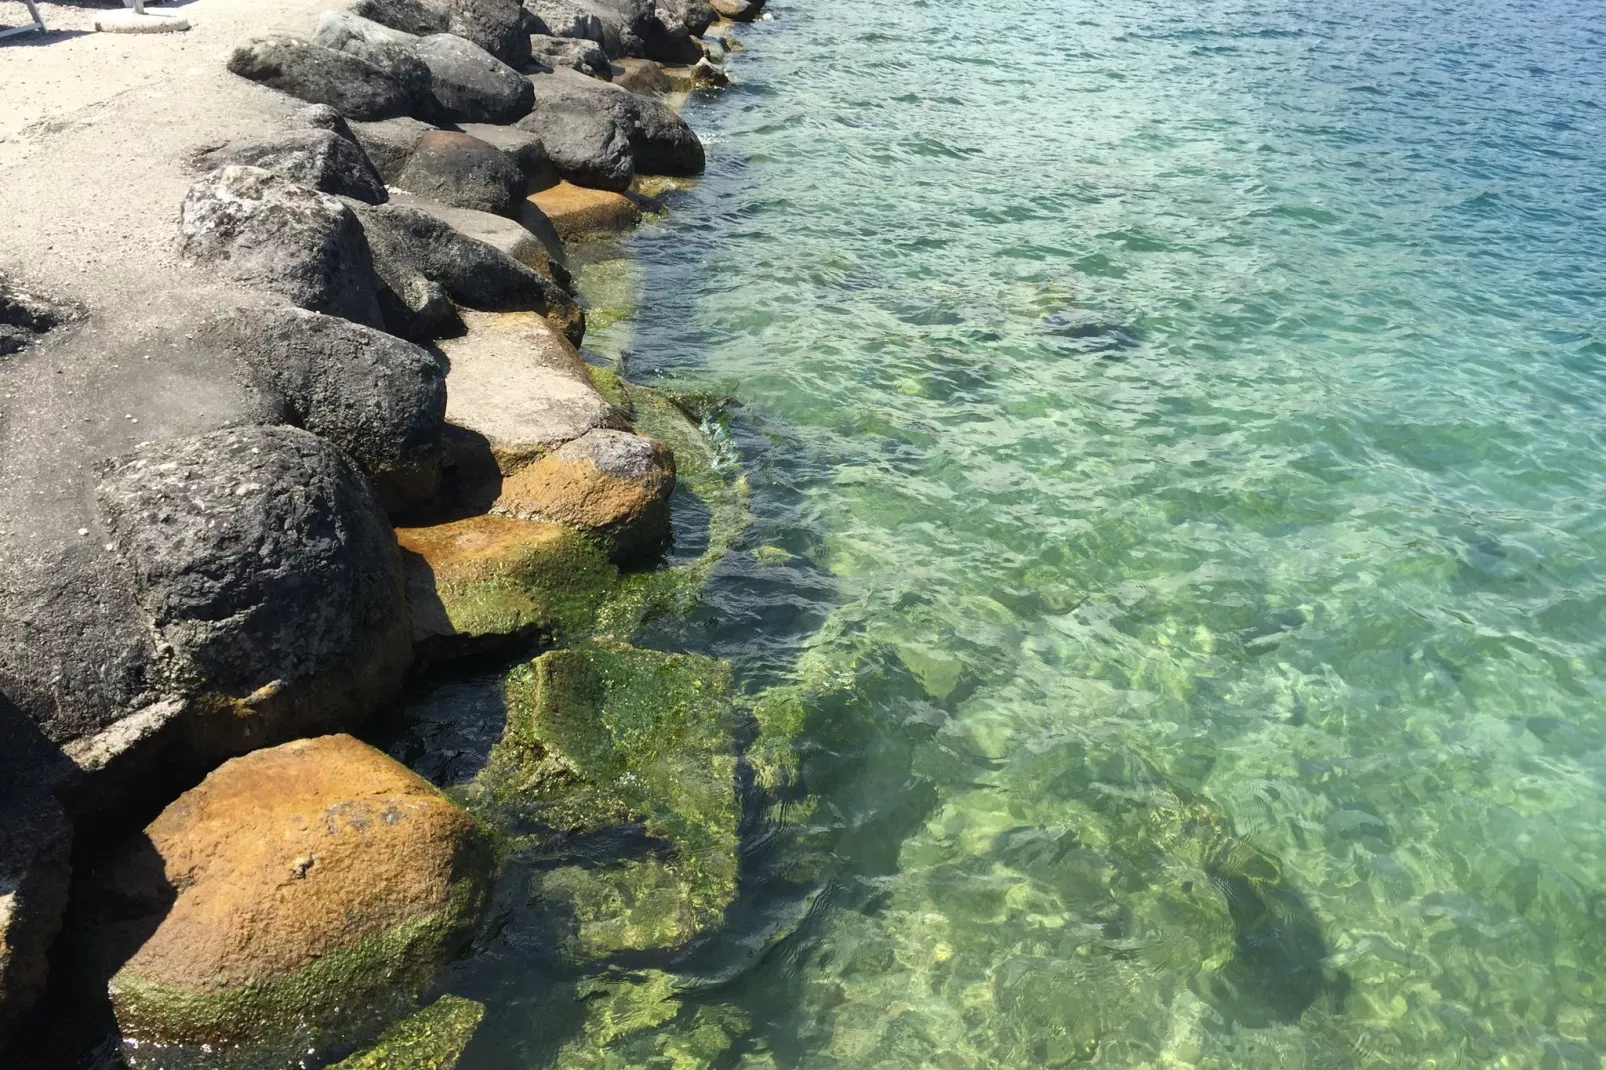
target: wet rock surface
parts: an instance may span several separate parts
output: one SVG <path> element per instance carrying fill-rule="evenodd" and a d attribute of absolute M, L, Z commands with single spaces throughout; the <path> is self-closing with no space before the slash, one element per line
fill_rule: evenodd
<path fill-rule="evenodd" d="M 549 219 L 557 234 L 565 240 L 576 240 L 603 233 L 627 230 L 639 223 L 643 214 L 636 200 L 620 192 L 563 182 L 532 195 L 527 199 Z"/>

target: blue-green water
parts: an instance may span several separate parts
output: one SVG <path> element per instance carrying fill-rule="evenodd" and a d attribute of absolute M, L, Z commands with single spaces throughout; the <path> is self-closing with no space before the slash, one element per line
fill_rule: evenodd
<path fill-rule="evenodd" d="M 757 523 L 688 624 L 657 639 L 733 658 L 749 689 L 800 679 L 814 689 L 797 791 L 748 834 L 742 897 L 715 938 L 668 966 L 676 997 L 665 1004 L 656 973 L 616 981 L 641 995 L 617 1026 L 572 1042 L 577 1006 L 494 1012 L 463 1065 L 835 1067 L 1596 1067 L 1606 1046 L 1606 637 L 1606 9 L 1556 0 L 1324 4 L 1245 0 L 850 4 L 836 0 L 775 0 L 774 18 L 743 31 L 735 88 L 691 102 L 686 114 L 711 142 L 710 174 L 622 248 L 635 266 L 592 269 L 591 297 L 639 284 L 635 310 L 591 339 L 637 378 L 734 396 L 725 427 L 752 483 Z"/>

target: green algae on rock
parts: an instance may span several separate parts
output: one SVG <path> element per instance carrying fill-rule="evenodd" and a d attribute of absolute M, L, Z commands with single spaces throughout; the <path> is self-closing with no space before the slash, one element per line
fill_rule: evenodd
<path fill-rule="evenodd" d="M 484 1017 L 485 1009 L 482 1004 L 447 994 L 428 1007 L 386 1031 L 372 1048 L 335 1064 L 329 1070 L 453 1070 Z"/>
<path fill-rule="evenodd" d="M 709 658 L 600 644 L 550 652 L 512 671 L 507 682 L 507 723 L 504 735 L 467 795 L 471 805 L 500 817 L 569 832 L 590 832 L 635 823 L 669 848 L 669 857 L 592 868 L 566 867 L 545 875 L 537 895 L 565 902 L 577 923 L 564 951 L 580 961 L 626 950 L 678 945 L 718 921 L 735 891 L 740 804 L 737 796 L 729 665 Z"/>
<path fill-rule="evenodd" d="M 554 1064 L 560 1070 L 623 1070 L 641 1066 L 664 1067 L 668 1070 L 702 1070 L 712 1065 L 752 1026 L 746 1014 L 736 1008 L 716 1005 L 689 1008 L 676 991 L 676 977 L 661 971 L 648 970 L 593 979 L 582 983 L 579 995 L 584 1002 L 585 1019 L 578 1036 L 562 1048 Z"/>

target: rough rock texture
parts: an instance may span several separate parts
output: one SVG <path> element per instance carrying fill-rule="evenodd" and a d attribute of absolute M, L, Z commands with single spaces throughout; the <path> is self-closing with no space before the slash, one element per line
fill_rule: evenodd
<path fill-rule="evenodd" d="M 198 169 L 208 172 L 232 165 L 248 166 L 269 170 L 297 184 L 331 194 L 348 196 L 372 204 L 384 203 L 387 198 L 383 180 L 358 144 L 330 130 L 309 129 L 229 145 L 203 153 L 196 160 Z"/>
<path fill-rule="evenodd" d="M 617 33 L 620 43 L 618 55 L 645 56 L 646 41 L 658 24 L 652 0 L 577 0 L 599 14 L 604 23 L 606 33 L 610 31 Z"/>
<path fill-rule="evenodd" d="M 683 27 L 696 37 L 701 37 L 719 16 L 707 0 L 656 0 L 655 6 L 658 17 L 668 27 Z"/>
<path fill-rule="evenodd" d="M 408 596 L 415 648 L 422 659 L 437 660 L 483 649 L 488 641 L 503 639 L 555 638 L 584 630 L 618 575 L 603 553 L 580 533 L 560 525 L 484 515 L 429 527 L 397 529 L 406 567 Z"/>
<path fill-rule="evenodd" d="M 505 63 L 520 69 L 528 65 L 531 58 L 525 12 L 517 0 L 442 0 L 448 10 L 450 19 L 447 31 L 473 43 Z"/>
<path fill-rule="evenodd" d="M 392 183 L 405 166 L 420 138 L 425 134 L 438 128 L 430 124 L 408 116 L 377 122 L 357 122 L 350 124 L 352 133 L 386 183 Z"/>
<path fill-rule="evenodd" d="M 344 201 L 299 185 L 273 172 L 257 167 L 227 166 L 206 176 L 192 187 L 181 210 L 181 252 L 186 258 L 218 266 L 240 282 L 282 295 L 300 307 L 343 317 L 372 326 L 383 326 L 376 294 L 378 282 L 360 226 Z"/>
<path fill-rule="evenodd" d="M 548 67 L 572 69 L 584 74 L 606 79 L 610 79 L 609 61 L 605 51 L 588 34 L 579 36 L 564 36 L 532 35 L 530 41 L 533 61 Z"/>
<path fill-rule="evenodd" d="M 415 54 L 429 67 L 433 118 L 457 122 L 511 123 L 529 113 L 534 93 L 528 80 L 511 67 L 475 44 L 453 34 L 437 34 L 421 38 Z"/>
<path fill-rule="evenodd" d="M 603 18 L 587 0 L 528 0 L 526 7 L 532 17 L 539 20 L 545 28 L 544 36 L 591 41 L 604 50 L 604 54 L 610 57 L 620 55 L 617 17 L 610 15 L 610 24 L 605 26 Z"/>
<path fill-rule="evenodd" d="M 362 208 L 359 214 L 379 271 L 392 287 L 417 279 L 424 279 L 461 307 L 495 312 L 538 311 L 553 319 L 577 344 L 584 331 L 584 316 L 575 299 L 559 285 L 493 247 L 462 234 L 440 220 L 421 211 L 397 204 Z"/>
<path fill-rule="evenodd" d="M 451 16 L 445 8 L 422 0 L 355 0 L 348 9 L 355 15 L 407 33 L 420 36 L 448 31 Z"/>
<path fill-rule="evenodd" d="M 292 735 L 350 726 L 396 692 L 409 661 L 399 557 L 385 515 L 368 484 L 344 455 L 306 431 L 285 427 L 245 427 L 151 445 L 107 464 L 96 498 L 117 562 L 125 570 L 135 605 L 155 645 L 153 661 L 169 691 L 188 696 L 198 705 L 190 745 L 207 754 L 230 754 Z"/>
<path fill-rule="evenodd" d="M 283 401 L 285 422 L 312 432 L 343 450 L 373 483 L 383 505 L 392 515 L 423 507 L 439 490 L 446 392 L 444 372 L 434 355 L 389 334 L 341 319 L 290 308 L 238 310 L 203 324 L 198 331 L 202 342 L 232 356 L 266 380 L 267 387 Z"/>
<path fill-rule="evenodd" d="M 525 174 L 510 157 L 499 149 L 466 133 L 438 130 L 424 134 L 393 184 L 405 190 L 440 203 L 513 217 L 527 192 Z"/>
<path fill-rule="evenodd" d="M 531 113 L 518 124 L 540 136 L 556 166 L 569 181 L 616 190 L 628 187 L 627 168 L 618 156 L 617 143 L 622 136 L 629 148 L 629 170 L 643 174 L 691 175 L 700 173 L 706 164 L 702 143 L 675 111 L 660 102 L 567 70 L 530 78 L 536 96 Z"/>
<path fill-rule="evenodd" d="M 19 351 L 45 333 L 71 317 L 71 311 L 64 305 L 49 301 L 25 290 L 0 274 L 0 357 Z"/>
<path fill-rule="evenodd" d="M 595 389 L 578 354 L 547 322 L 533 315 L 477 315 L 469 318 L 470 331 L 461 338 L 444 340 L 439 346 L 449 361 L 447 422 L 477 435 L 494 462 L 491 477 L 509 474 L 562 444 L 600 427 L 628 429 L 628 419 Z"/>
<path fill-rule="evenodd" d="M 653 60 L 633 58 L 622 58 L 614 62 L 612 84 L 638 94 L 663 95 L 671 91 L 673 87 L 669 78 L 660 64 Z"/>
<path fill-rule="evenodd" d="M 414 53 L 419 37 L 343 11 L 328 11 L 321 14 L 313 39 L 314 44 L 351 55 L 363 60 L 389 75 L 405 88 L 415 102 L 425 101 L 430 91 L 429 70 Z"/>
<path fill-rule="evenodd" d="M 568 182 L 531 195 L 528 200 L 548 218 L 558 234 L 565 242 L 599 234 L 629 229 L 641 221 L 642 213 L 634 200 L 619 192 L 574 185 Z"/>
<path fill-rule="evenodd" d="M 466 123 L 458 125 L 461 131 L 497 148 L 509 156 L 525 175 L 527 191 L 539 190 L 554 184 L 560 179 L 548 158 L 540 139 L 535 135 L 515 127 L 488 124 Z"/>
<path fill-rule="evenodd" d="M 231 72 L 310 102 L 328 104 L 350 119 L 380 120 L 410 113 L 417 99 L 395 78 L 363 59 L 288 36 L 278 35 L 250 40 L 235 50 L 226 64 Z"/>
<path fill-rule="evenodd" d="M 765 0 L 709 0 L 710 6 L 721 16 L 734 21 L 745 22 L 754 21 L 762 11 L 765 5 Z"/>
<path fill-rule="evenodd" d="M 148 931 L 108 987 L 123 1035 L 141 1040 L 229 1046 L 330 1017 L 388 990 L 416 991 L 468 941 L 483 909 L 491 865 L 490 851 L 473 819 L 416 774 L 350 736 L 332 735 L 262 750 L 224 764 L 172 804 L 128 845 L 98 890 L 117 906 L 102 940 L 114 941 L 131 929 Z"/>
<path fill-rule="evenodd" d="M 669 535 L 669 501 L 675 485 L 674 457 L 668 447 L 651 439 L 618 430 L 598 429 L 572 441 L 507 477 L 493 509 L 498 513 L 522 519 L 542 519 L 581 529 L 604 546 L 615 561 L 628 561 L 663 545 Z"/>
<path fill-rule="evenodd" d="M 522 222 L 489 213 L 443 205 L 399 191 L 391 202 L 424 212 L 447 224 L 463 235 L 490 245 L 548 278 L 566 291 L 573 293 L 570 273 L 555 256 L 562 253 L 555 231 L 548 222 L 540 233 L 531 230 Z M 530 220 L 539 213 L 532 209 L 521 213 L 521 220 Z"/>

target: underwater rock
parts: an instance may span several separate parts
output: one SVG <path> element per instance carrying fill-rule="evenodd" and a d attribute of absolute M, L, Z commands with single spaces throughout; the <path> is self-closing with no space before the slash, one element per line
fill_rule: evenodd
<path fill-rule="evenodd" d="M 619 574 L 602 552 L 580 533 L 556 524 L 494 516 L 479 516 L 433 526 L 397 529 L 407 574 L 408 599 L 415 650 L 424 660 L 438 660 L 480 649 L 488 640 L 545 638 L 556 639 L 585 629 Z"/>
<path fill-rule="evenodd" d="M 485 1009 L 482 1004 L 447 994 L 429 1007 L 388 1029 L 371 1049 L 332 1065 L 328 1070 L 453 1070 L 483 1020 Z"/>
<path fill-rule="evenodd" d="M 465 133 L 433 129 L 418 140 L 407 162 L 396 177 L 394 184 L 417 195 L 448 205 L 513 217 L 527 192 L 525 174 L 508 155 L 489 144 Z"/>
<path fill-rule="evenodd" d="M 542 519 L 577 528 L 599 542 L 616 562 L 627 562 L 663 545 L 669 536 L 669 501 L 675 485 L 674 456 L 667 446 L 648 438 L 619 430 L 597 429 L 565 444 L 506 478 L 493 510 L 520 519 Z"/>
<path fill-rule="evenodd" d="M 364 59 L 282 34 L 253 39 L 235 49 L 227 63 L 228 71 L 309 102 L 329 105 L 346 117 L 363 120 L 380 120 L 408 114 L 417 105 L 417 98 L 401 82 Z"/>
<path fill-rule="evenodd" d="M 383 181 L 359 145 L 331 131 L 314 129 L 230 144 L 197 157 L 198 168 L 207 172 L 231 165 L 256 167 L 275 172 L 294 183 L 333 195 L 344 195 L 372 204 L 384 203 L 387 197 Z"/>
<path fill-rule="evenodd" d="M 115 955 L 119 940 L 137 944 L 108 985 L 122 1035 L 140 1041 L 231 1046 L 269 1039 L 298 1025 L 324 1021 L 392 992 L 415 993 L 469 940 L 483 909 L 493 858 L 475 821 L 424 780 L 381 753 L 347 735 L 297 741 L 228 761 L 163 811 L 142 833 L 128 840 L 97 882 L 98 922 L 91 928 L 95 950 Z"/>
<path fill-rule="evenodd" d="M 375 328 L 385 325 L 375 295 L 380 285 L 362 229 L 344 201 L 295 183 L 274 172 L 257 167 L 227 166 L 193 184 L 182 205 L 180 253 L 188 259 L 220 267 L 237 281 L 281 295 L 303 309 L 340 316 Z"/>
<path fill-rule="evenodd" d="M 614 191 L 575 185 L 565 181 L 531 195 L 526 199 L 547 217 L 562 240 L 571 241 L 632 228 L 641 221 L 642 211 L 631 197 Z"/>
<path fill-rule="evenodd" d="M 512 123 L 530 112 L 533 95 L 529 80 L 490 53 L 467 40 L 451 34 L 436 34 L 421 38 L 415 52 L 430 70 L 430 90 L 433 100 L 430 118 L 459 122 Z"/>

